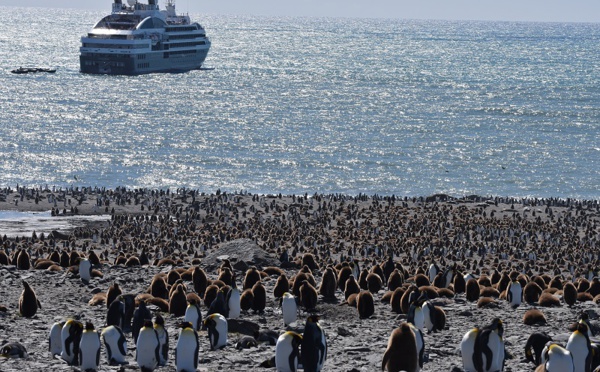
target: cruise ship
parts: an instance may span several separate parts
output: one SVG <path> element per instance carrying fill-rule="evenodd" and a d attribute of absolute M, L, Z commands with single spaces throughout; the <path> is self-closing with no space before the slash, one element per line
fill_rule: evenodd
<path fill-rule="evenodd" d="M 80 58 L 80 69 L 81 73 L 121 75 L 135 75 L 159 72 L 182 72 L 201 68 L 207 56 L 211 44 L 206 35 L 205 30 L 199 23 L 191 22 L 189 15 L 176 15 L 174 0 L 166 0 L 165 10 L 159 10 L 158 0 L 148 0 L 147 4 L 140 3 L 136 0 L 127 0 L 127 5 L 121 0 L 113 0 L 112 13 L 101 20 L 81 39 Z"/>

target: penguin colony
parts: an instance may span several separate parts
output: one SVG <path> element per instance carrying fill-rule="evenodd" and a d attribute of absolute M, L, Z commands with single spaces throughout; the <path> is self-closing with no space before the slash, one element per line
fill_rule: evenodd
<path fill-rule="evenodd" d="M 567 306 L 576 309 L 581 302 L 594 300 L 600 293 L 600 284 L 597 278 L 598 258 L 592 249 L 598 241 L 598 203 L 550 199 L 511 200 L 478 198 L 451 201 L 440 195 L 435 199 L 326 195 L 284 197 L 218 193 L 210 196 L 183 189 L 175 191 L 82 189 L 50 190 L 20 189 L 16 192 L 26 198 L 53 193 L 52 201 L 96 199 L 96 205 L 112 215 L 110 225 L 77 229 L 69 235 L 54 234 L 1 240 L 0 265 L 13 265 L 19 270 L 63 271 L 67 278 L 80 280 L 83 285 L 96 286 L 110 267 L 142 268 L 155 267 L 161 271 L 147 280 L 147 290 L 132 292 L 129 283 L 107 285 L 89 301 L 107 307 L 103 331 L 73 319 L 64 319 L 64 324 L 51 316 L 49 323 L 49 350 L 70 364 L 95 369 L 100 362 L 91 358 L 101 338 L 109 364 L 136 363 L 148 371 L 172 363 L 181 371 L 197 367 L 198 357 L 194 348 L 174 349 L 178 356 L 197 355 L 180 363 L 174 354 L 170 359 L 165 320 L 156 319 L 161 313 L 170 325 L 178 325 L 182 337 L 192 340 L 196 331 L 199 350 L 229 350 L 227 321 L 269 311 L 273 303 L 282 303 L 277 311 L 282 327 L 298 324 L 311 336 L 287 329 L 271 341 L 275 347 L 273 364 L 278 370 L 325 369 L 326 341 L 321 323 L 310 319 L 330 300 L 354 308 L 356 318 L 367 320 L 386 306 L 395 313 L 408 314 L 408 322 L 395 323 L 390 331 L 387 349 L 381 349 L 383 370 L 420 370 L 426 362 L 427 347 L 423 334 L 443 333 L 451 320 L 443 309 L 448 301 L 464 301 L 468 304 L 481 301 L 521 311 L 525 307 Z M 503 370 L 505 362 L 504 323 L 498 318 L 470 330 L 458 341 L 464 370 Z M 554 344 L 530 347 L 532 362 L 540 369 L 566 365 L 568 352 L 574 360 L 574 370 L 595 368 L 591 327 L 580 322 L 565 345 Z M 225 259 L 217 269 L 204 266 L 203 259 L 222 244 L 251 237 L 260 248 L 280 258 L 280 267 L 234 267 Z M 17 306 L 22 317 L 47 318 L 32 286 L 23 281 L 24 290 Z M 401 364 L 393 355 L 399 344 L 407 355 Z M 136 346 L 136 356 L 127 355 L 127 341 Z M 56 210 L 54 214 L 76 214 L 75 209 Z M 139 214 L 118 214 L 135 206 Z M 565 235 L 576 237 L 576 241 L 565 240 Z M 331 327 L 329 317 L 324 317 L 326 326 Z M 43 291 L 39 283 L 34 290 Z M 286 356 L 288 364 L 280 366 Z"/>

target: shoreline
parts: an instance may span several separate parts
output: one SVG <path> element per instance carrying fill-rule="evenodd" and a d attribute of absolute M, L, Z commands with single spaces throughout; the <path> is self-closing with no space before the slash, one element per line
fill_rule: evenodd
<path fill-rule="evenodd" d="M 434 261 L 442 269 L 457 265 L 462 273 L 491 279 L 491 285 L 479 284 L 493 299 L 486 307 L 467 300 L 464 294 L 454 293 L 450 296 L 439 287 L 434 303 L 445 311 L 447 320 L 444 330 L 425 335 L 426 371 L 462 370 L 459 343 L 466 331 L 475 326 L 485 326 L 497 315 L 504 321 L 507 354 L 506 371 L 533 370 L 534 365 L 525 361 L 523 350 L 527 337 L 535 331 L 545 331 L 556 340 L 566 341 L 569 334 L 568 326 L 585 310 L 596 329 L 599 315 L 595 298 L 582 295 L 582 300 L 571 307 L 565 304 L 560 289 L 553 290 L 559 306 L 545 307 L 536 302 L 523 303 L 515 309 L 502 299 L 494 281 L 501 274 L 523 273 L 530 280 L 537 276 L 560 277 L 563 283 L 571 281 L 579 286 L 592 270 L 596 276 L 600 267 L 597 249 L 600 232 L 600 207 L 597 201 L 580 201 L 554 198 L 532 199 L 472 197 L 456 199 L 441 195 L 418 198 L 399 198 L 388 196 L 301 195 L 297 196 L 217 193 L 205 194 L 179 190 L 104 190 L 95 194 L 77 189 L 61 194 L 28 189 L 33 191 L 12 192 L 0 205 L 0 210 L 56 209 L 60 214 L 53 221 L 73 214 L 106 216 L 107 220 L 62 231 L 63 236 L 26 236 L 3 239 L 2 245 L 9 256 L 20 249 L 28 249 L 33 264 L 55 251 L 74 252 L 87 257 L 92 250 L 102 259 L 97 268 L 103 277 L 94 277 L 89 285 L 82 284 L 75 270 L 19 270 L 14 266 L 0 265 L 0 303 L 9 309 L 0 315 L 3 326 L 3 340 L 20 341 L 31 354 L 26 360 L 0 360 L 0 369 L 11 372 L 26 368 L 33 370 L 51 369 L 72 370 L 66 363 L 49 355 L 46 342 L 52 322 L 75 316 L 92 321 L 98 329 L 104 326 L 107 305 L 91 307 L 88 303 L 95 293 L 105 292 L 113 282 L 118 282 L 125 292 L 137 295 L 146 292 L 153 275 L 200 266 L 213 281 L 219 278 L 218 267 L 225 256 L 232 262 L 239 288 L 249 265 L 264 270 L 276 265 L 291 279 L 297 274 L 307 253 L 315 256 L 318 266 L 311 270 L 318 288 L 326 265 L 337 266 L 342 261 L 355 260 L 368 272 L 385 263 L 386 255 L 392 254 L 396 267 L 405 270 L 404 287 L 415 282 L 416 273 L 426 273 Z M 374 291 L 375 313 L 366 319 L 359 319 L 357 309 L 345 304 L 344 292 L 337 290 L 333 302 L 320 297 L 316 308 L 327 337 L 329 349 L 325 371 L 371 371 L 380 369 L 390 331 L 406 319 L 406 314 L 394 312 L 386 298 L 387 288 Z M 228 346 L 223 350 L 209 351 L 205 332 L 200 332 L 200 370 L 266 370 L 259 365 L 274 356 L 274 346 L 261 342 L 257 348 L 237 350 L 234 342 L 244 334 L 231 332 Z M 273 293 L 278 275 L 265 273 L 262 280 L 268 295 L 264 311 L 242 313 L 241 319 L 277 333 L 284 331 L 278 302 Z M 38 293 L 43 308 L 30 320 L 19 316 L 17 304 L 21 289 L 20 279 L 26 279 Z M 523 326 L 523 314 L 532 307 L 542 310 L 547 320 L 545 325 Z M 171 339 L 171 356 L 176 340 L 176 324 L 182 318 L 163 313 Z M 142 251 L 148 255 L 150 264 L 127 266 L 120 258 L 140 257 Z M 131 335 L 127 333 L 129 369 L 137 369 Z M 292 329 L 302 329 L 307 314 L 303 309 Z M 104 350 L 101 355 L 101 371 L 119 370 L 106 364 Z M 172 357 L 168 366 L 157 370 L 174 370 Z M 284 251 L 289 255 L 289 262 L 280 262 Z M 189 291 L 193 292 L 190 280 L 184 279 Z M 157 265 L 165 257 L 167 264 Z M 203 316 L 208 308 L 202 304 Z"/>

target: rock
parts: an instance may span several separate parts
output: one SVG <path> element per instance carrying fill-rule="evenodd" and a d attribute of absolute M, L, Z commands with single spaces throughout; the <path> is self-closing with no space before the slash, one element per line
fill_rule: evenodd
<path fill-rule="evenodd" d="M 249 239 L 238 239 L 226 243 L 220 244 L 216 250 L 207 255 L 202 263 L 206 266 L 205 270 L 210 271 L 214 270 L 221 262 L 220 257 L 224 256 L 228 256 L 230 260 L 237 259 L 236 265 L 244 265 L 239 263 L 243 261 L 246 265 L 253 265 L 259 267 L 259 268 L 269 266 L 279 266 L 280 263 L 278 258 L 262 249 L 253 241 Z"/>

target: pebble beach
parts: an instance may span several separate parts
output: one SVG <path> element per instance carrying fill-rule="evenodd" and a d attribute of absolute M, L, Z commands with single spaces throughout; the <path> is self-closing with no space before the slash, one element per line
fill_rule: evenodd
<path fill-rule="evenodd" d="M 198 266 L 215 286 L 227 282 L 221 275 L 223 262 L 231 263 L 237 287 L 242 289 L 246 272 L 254 267 L 259 271 L 267 296 L 263 309 L 243 311 L 238 319 L 230 321 L 227 347 L 211 351 L 205 331 L 200 331 L 199 371 L 271 371 L 275 348 L 268 336 L 292 330 L 302 333 L 307 315 L 318 314 L 329 346 L 324 371 L 379 371 L 391 331 L 407 320 L 407 312 L 392 305 L 393 291 L 406 291 L 414 285 L 427 292 L 432 303 L 443 310 L 446 319 L 442 329 L 424 333 L 425 355 L 424 371 L 463 371 L 459 344 L 464 334 L 474 327 L 488 325 L 495 317 L 503 321 L 506 353 L 505 371 L 530 371 L 537 367 L 525 358 L 525 345 L 532 332 L 544 332 L 564 346 L 571 332 L 569 328 L 583 313 L 589 317 L 592 333 L 598 330 L 600 291 L 600 203 L 596 201 L 544 198 L 509 198 L 472 195 L 458 198 L 442 194 L 419 197 L 332 194 L 270 195 L 218 191 L 208 194 L 189 189 L 165 190 L 81 187 L 61 188 L 17 188 L 0 189 L 0 211 L 50 213 L 27 232 L 1 220 L 0 289 L 0 344 L 19 341 L 29 352 L 25 359 L 0 359 L 0 371 L 63 371 L 79 370 L 48 352 L 48 334 L 53 323 L 71 318 L 93 323 L 100 330 L 106 325 L 107 304 L 101 299 L 111 285 L 117 282 L 124 294 L 147 295 L 154 276 L 164 276 L 172 286 L 179 279 L 188 293 L 196 293 L 202 300 L 203 316 L 208 308 L 204 293 L 193 286 L 192 273 Z M 300 271 L 314 278 L 314 287 L 317 291 L 329 266 L 338 277 L 344 266 L 359 266 L 359 272 L 373 273 L 380 279 L 369 282 L 358 279 L 361 291 L 369 291 L 374 299 L 374 312 L 363 318 L 339 285 L 333 297 L 320 294 L 315 308 L 307 309 L 300 305 L 297 321 L 287 326 L 283 323 L 279 298 L 273 293 L 282 274 L 292 287 Z M 447 283 L 430 275 L 434 265 L 442 272 L 452 269 L 456 276 L 471 275 L 478 283 L 480 294 L 470 299 L 451 282 Z M 174 371 L 173 351 L 177 337 L 177 323 L 183 320 L 160 307 L 168 300 L 147 302 L 153 314 L 162 313 L 171 339 L 170 361 L 157 371 Z M 522 282 L 523 287 L 535 282 L 541 289 L 536 298 L 526 298 L 515 308 L 505 299 L 506 278 Z M 29 319 L 19 315 L 18 303 L 24 279 L 35 291 L 42 307 Z M 48 262 L 61 255 L 98 258 L 90 283 L 83 283 L 73 262 Z M 127 333 L 129 365 L 108 366 L 103 349 L 99 371 L 138 370 L 131 332 Z M 571 282 L 578 291 L 576 303 L 568 304 L 563 296 L 563 286 Z M 237 341 L 246 335 L 257 338 L 257 345 L 247 348 L 237 347 Z M 543 314 L 534 324 L 525 324 L 524 315 L 535 308 Z M 395 269 L 401 274 L 400 284 L 388 285 L 389 273 Z M 17 265 L 16 254 L 27 252 L 29 265 Z"/>

